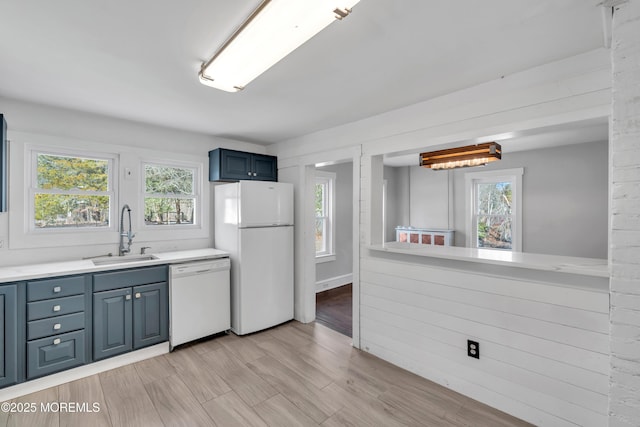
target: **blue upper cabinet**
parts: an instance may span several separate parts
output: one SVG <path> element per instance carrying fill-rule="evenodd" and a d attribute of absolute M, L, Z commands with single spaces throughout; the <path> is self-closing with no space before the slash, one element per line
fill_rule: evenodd
<path fill-rule="evenodd" d="M 263 180 L 264 181 L 277 181 L 277 157 L 219 148 L 209 152 L 209 181 Z"/>
<path fill-rule="evenodd" d="M 6 131 L 7 127 L 5 119 L 3 114 L 0 114 L 0 185 L 0 212 L 7 212 L 7 198 L 8 166 L 8 161 L 7 154 L 8 156 Z"/>

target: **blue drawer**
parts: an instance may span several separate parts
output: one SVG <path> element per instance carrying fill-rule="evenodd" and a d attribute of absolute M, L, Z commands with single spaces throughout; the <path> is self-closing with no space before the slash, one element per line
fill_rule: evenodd
<path fill-rule="evenodd" d="M 84 312 L 78 313 L 27 322 L 28 328 L 27 339 L 32 340 L 40 338 L 59 334 L 80 329 L 84 329 L 85 325 L 85 316 Z"/>
<path fill-rule="evenodd" d="M 85 276 L 69 276 L 67 277 L 63 277 L 27 282 L 27 301 L 29 302 L 47 299 L 83 294 L 85 290 Z"/>
<path fill-rule="evenodd" d="M 31 341 L 27 343 L 27 378 L 31 379 L 85 364 L 85 331 L 81 330 L 52 337 Z"/>
<path fill-rule="evenodd" d="M 81 312 L 85 310 L 85 295 L 78 295 L 69 297 L 52 299 L 28 303 L 27 306 L 27 320 L 29 321 L 64 315 L 72 313 Z"/>
<path fill-rule="evenodd" d="M 145 267 L 135 269 L 114 271 L 102 273 L 95 273 L 93 276 L 93 291 L 98 292 L 136 286 L 168 281 L 168 270 L 166 265 L 161 266 Z"/>

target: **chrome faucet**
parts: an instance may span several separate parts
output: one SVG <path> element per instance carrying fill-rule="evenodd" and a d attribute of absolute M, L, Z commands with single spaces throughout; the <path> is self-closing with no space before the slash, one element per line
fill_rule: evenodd
<path fill-rule="evenodd" d="M 126 203 L 122 208 L 121 212 L 120 221 L 120 231 L 119 256 L 122 256 L 131 251 L 132 238 L 136 235 L 132 233 L 131 224 L 131 209 Z M 124 215 L 125 209 L 128 213 L 128 217 L 129 227 L 128 232 L 124 232 Z M 125 245 L 124 238 L 127 237 L 128 241 Z"/>

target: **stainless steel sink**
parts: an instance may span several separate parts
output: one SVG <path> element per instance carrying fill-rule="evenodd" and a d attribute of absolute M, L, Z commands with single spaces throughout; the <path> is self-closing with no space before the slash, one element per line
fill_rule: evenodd
<path fill-rule="evenodd" d="M 157 259 L 157 257 L 150 255 L 128 255 L 123 256 L 114 256 L 91 259 L 95 266 L 100 266 L 116 264 L 134 263 L 135 262 L 147 261 Z"/>

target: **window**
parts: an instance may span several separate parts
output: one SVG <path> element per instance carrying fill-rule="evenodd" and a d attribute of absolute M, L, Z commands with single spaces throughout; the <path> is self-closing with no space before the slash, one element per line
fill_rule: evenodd
<path fill-rule="evenodd" d="M 335 229 L 334 220 L 334 191 L 335 173 L 316 171 L 315 200 L 315 210 L 316 220 L 315 235 L 316 257 L 325 261 L 332 260 L 334 253 L 333 238 Z"/>
<path fill-rule="evenodd" d="M 30 221 L 32 230 L 54 229 L 59 230 L 87 228 L 110 229 L 114 197 L 113 182 L 114 158 L 57 153 L 32 150 L 32 167 L 33 175 L 30 188 Z"/>
<path fill-rule="evenodd" d="M 196 208 L 199 204 L 198 178 L 200 170 L 196 167 L 184 166 L 173 166 L 147 163 L 143 165 L 144 171 L 144 221 L 146 226 L 165 226 L 170 225 L 175 226 L 196 225 L 198 220 Z"/>
<path fill-rule="evenodd" d="M 469 203 L 468 216 L 468 247 L 521 251 L 522 246 L 521 237 L 521 205 L 519 194 L 522 179 L 523 169 L 510 169 L 466 174 L 467 199 Z"/>

